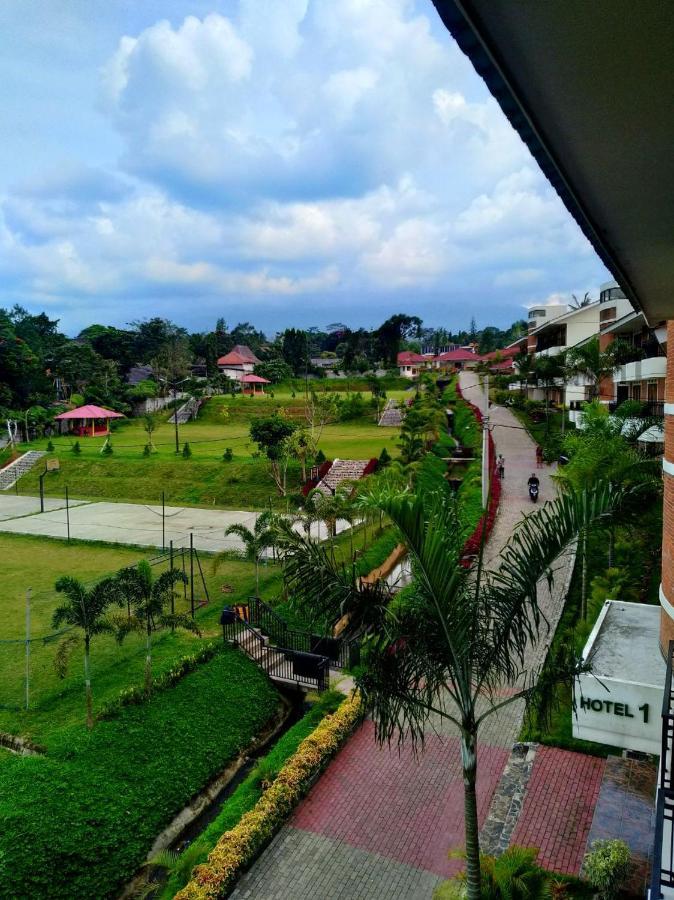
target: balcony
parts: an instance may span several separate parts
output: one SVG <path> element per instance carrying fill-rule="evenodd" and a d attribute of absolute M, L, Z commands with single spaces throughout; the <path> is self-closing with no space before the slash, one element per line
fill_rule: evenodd
<path fill-rule="evenodd" d="M 614 374 L 614 382 L 632 382 L 657 378 L 664 378 L 666 374 L 666 370 L 667 360 L 665 356 L 656 356 L 644 359 L 628 363 L 619 367 Z"/>
<path fill-rule="evenodd" d="M 644 417 L 659 418 L 664 418 L 664 401 L 643 401 L 641 404 L 641 411 L 640 415 Z M 634 402 L 629 399 L 621 402 L 615 401 L 610 401 L 608 404 L 608 409 L 610 413 L 614 413 L 623 402 Z"/>
<path fill-rule="evenodd" d="M 555 356 L 560 354 L 566 350 L 566 345 L 558 345 L 556 346 L 552 346 L 536 352 L 534 355 L 536 357 L 548 357 Z"/>

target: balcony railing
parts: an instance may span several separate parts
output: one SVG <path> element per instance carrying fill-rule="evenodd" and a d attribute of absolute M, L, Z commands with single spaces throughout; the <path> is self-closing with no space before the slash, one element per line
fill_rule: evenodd
<path fill-rule="evenodd" d="M 672 666 L 674 659 L 674 641 L 670 641 L 667 656 L 667 664 L 662 713 L 662 729 L 659 778 L 656 799 L 654 847 L 650 893 L 650 900 L 659 900 L 663 895 L 663 888 L 674 889 L 674 777 L 673 758 L 674 736 L 674 696 L 672 692 Z"/>
<path fill-rule="evenodd" d="M 664 418 L 664 401 L 633 401 L 628 398 L 626 400 L 616 401 L 610 401 L 608 404 L 608 409 L 610 413 L 615 412 L 623 402 L 641 402 L 641 408 L 638 414 L 646 418 Z"/>

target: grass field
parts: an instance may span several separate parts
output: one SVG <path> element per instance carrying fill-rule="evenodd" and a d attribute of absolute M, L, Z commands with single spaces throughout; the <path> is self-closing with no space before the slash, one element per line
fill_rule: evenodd
<path fill-rule="evenodd" d="M 57 642 L 34 641 L 31 646 L 31 709 L 23 709 L 24 697 L 25 647 L 23 643 L 3 643 L 25 637 L 25 594 L 28 587 L 34 589 L 31 604 L 31 633 L 34 638 L 50 635 L 53 611 L 60 598 L 52 587 L 59 575 L 76 573 L 83 581 L 95 580 L 150 555 L 138 549 L 82 543 L 68 545 L 59 541 L 25 536 L 0 534 L 0 556 L 3 560 L 3 597 L 0 606 L 0 730 L 44 740 L 55 727 L 84 722 L 82 658 L 79 648 L 74 651 L 67 677 L 61 681 L 53 670 Z M 202 558 L 204 574 L 211 601 L 197 610 L 197 620 L 203 632 L 202 638 L 180 631 L 158 634 L 154 642 L 153 665 L 156 675 L 168 669 L 177 658 L 191 652 L 206 639 L 219 636 L 218 618 L 223 604 L 243 601 L 255 591 L 254 565 L 239 559 L 226 559 L 214 574 L 211 559 Z M 124 687 L 143 684 L 144 642 L 141 636 L 132 634 L 120 648 L 111 636 L 103 635 L 93 639 L 91 659 L 95 709 L 117 696 Z M 280 573 L 276 566 L 269 564 L 261 567 L 261 595 L 271 599 L 280 592 Z M 187 611 L 190 603 L 179 594 L 176 608 Z M 204 596 L 200 582 L 195 579 L 195 591 L 198 599 Z"/>
<path fill-rule="evenodd" d="M 167 421 L 169 413 L 163 415 L 152 439 L 158 451 L 148 458 L 142 455 L 148 439 L 141 419 L 131 419 L 118 425 L 111 438 L 113 455 L 101 456 L 104 438 L 80 438 L 81 454 L 72 453 L 73 439 L 69 437 L 53 438 L 54 454 L 60 461 L 61 471 L 48 474 L 43 481 L 47 496 L 63 496 L 67 484 L 71 497 L 154 503 L 160 502 L 162 491 L 168 504 L 220 507 L 234 509 L 258 509 L 269 506 L 270 497 L 277 508 L 285 509 L 288 501 L 279 497 L 268 471 L 267 461 L 258 454 L 249 434 L 251 420 L 281 411 L 297 422 L 305 422 L 304 401 L 287 391 L 272 398 L 217 397 L 207 401 L 197 420 L 179 427 L 180 447 L 188 441 L 193 454 L 189 460 L 175 454 L 174 426 Z M 318 445 L 327 458 L 368 458 L 379 455 L 385 446 L 391 456 L 397 455 L 398 428 L 379 428 L 374 420 L 374 413 L 369 411 L 358 420 L 325 426 Z M 19 493 L 37 495 L 42 467 L 38 465 L 18 482 Z M 300 490 L 300 466 L 294 460 L 288 468 L 288 490 L 291 495 Z M 27 448 L 46 449 L 47 439 L 33 442 Z M 232 462 L 223 462 L 225 448 L 233 449 Z"/>

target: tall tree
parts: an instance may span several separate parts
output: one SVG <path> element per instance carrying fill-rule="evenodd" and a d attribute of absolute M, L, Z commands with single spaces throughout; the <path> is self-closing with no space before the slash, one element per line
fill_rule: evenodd
<path fill-rule="evenodd" d="M 282 524 L 280 539 L 287 585 L 295 604 L 315 616 L 351 611 L 371 628 L 363 643 L 363 668 L 356 680 L 381 742 L 410 740 L 421 745 L 428 720 L 435 715 L 454 724 L 460 735 L 464 787 L 467 887 L 469 900 L 481 898 L 481 887 L 476 782 L 478 764 L 477 743 L 481 724 L 499 709 L 520 699 L 528 700 L 552 681 L 572 680 L 580 669 L 574 654 L 540 671 L 530 666 L 528 649 L 541 639 L 545 621 L 538 604 L 538 583 L 581 528 L 611 513 L 618 501 L 611 489 L 602 484 L 589 492 L 567 492 L 523 520 L 514 533 L 495 572 L 485 572 L 481 554 L 476 567 L 466 570 L 459 564 L 465 535 L 456 501 L 448 490 L 419 496 L 388 494 L 371 497 L 371 504 L 389 516 L 407 546 L 415 575 L 414 590 L 398 600 L 393 609 L 382 600 L 382 586 L 363 585 L 348 568 L 336 565 L 324 547 Z"/>
<path fill-rule="evenodd" d="M 94 636 L 112 631 L 112 625 L 104 616 L 108 607 L 116 598 L 115 584 L 113 579 L 105 579 L 91 588 L 87 588 L 82 582 L 72 576 L 63 576 L 56 581 L 55 590 L 64 595 L 64 601 L 55 609 L 52 620 L 52 628 L 59 628 L 65 624 L 81 631 L 84 641 L 84 668 L 87 728 L 93 728 L 93 701 L 90 672 L 90 649 L 91 641 Z M 60 676 L 65 677 L 69 654 L 78 641 L 78 636 L 67 635 L 59 646 L 56 658 L 56 667 Z"/>
<path fill-rule="evenodd" d="M 376 338 L 380 355 L 386 365 L 394 367 L 397 363 L 397 356 L 400 351 L 402 341 L 414 336 L 418 336 L 422 325 L 420 317 L 403 314 L 395 314 L 388 319 L 376 330 Z"/>
<path fill-rule="evenodd" d="M 270 417 L 253 421 L 250 427 L 250 436 L 256 443 L 259 449 L 268 459 L 272 476 L 280 494 L 285 497 L 286 491 L 286 475 L 289 456 L 289 450 L 287 439 L 293 434 L 297 427 L 294 423 L 277 415 Z"/>
<path fill-rule="evenodd" d="M 599 337 L 595 337 L 580 345 L 573 347 L 568 350 L 566 358 L 569 369 L 572 373 L 583 377 L 589 381 L 590 393 L 590 400 L 598 398 L 602 380 L 611 376 L 619 364 L 613 354 L 610 347 L 605 351 L 600 350 Z"/>

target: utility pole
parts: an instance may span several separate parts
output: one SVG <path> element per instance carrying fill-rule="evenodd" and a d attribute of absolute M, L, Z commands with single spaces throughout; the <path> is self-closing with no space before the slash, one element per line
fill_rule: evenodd
<path fill-rule="evenodd" d="M 25 622 L 26 631 L 25 650 L 25 708 L 29 710 L 30 690 L 30 677 L 31 627 L 31 589 L 26 590 L 26 599 Z"/>
<path fill-rule="evenodd" d="M 486 510 L 488 499 L 490 474 L 489 443 L 489 376 L 485 375 L 485 400 L 482 424 L 483 428 L 482 435 L 482 506 Z"/>

